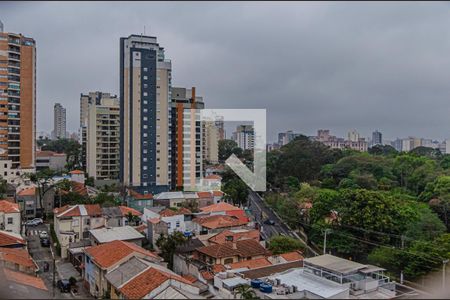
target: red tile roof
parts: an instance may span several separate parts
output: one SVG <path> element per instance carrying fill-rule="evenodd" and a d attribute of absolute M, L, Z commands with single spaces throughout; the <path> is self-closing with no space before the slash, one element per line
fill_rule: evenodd
<path fill-rule="evenodd" d="M 73 170 L 68 173 L 72 174 L 84 174 L 84 171 L 80 170 Z"/>
<path fill-rule="evenodd" d="M 22 190 L 17 193 L 18 196 L 35 196 L 36 194 L 36 188 L 34 187 L 29 187 L 31 188 L 27 188 Z"/>
<path fill-rule="evenodd" d="M 272 265 L 272 264 L 267 258 L 263 257 L 264 258 L 260 258 L 248 260 L 243 261 L 230 264 L 229 265 L 231 269 L 235 269 L 244 268 L 253 269 L 268 266 Z"/>
<path fill-rule="evenodd" d="M 200 210 L 203 212 L 222 212 L 238 210 L 242 210 L 241 208 L 234 206 L 225 202 L 218 202 L 220 203 L 210 205 L 202 208 Z"/>
<path fill-rule="evenodd" d="M 185 208 L 181 208 L 177 210 L 174 210 L 172 209 L 167 208 L 163 210 L 158 214 L 162 217 L 168 217 L 177 215 L 192 214 L 192 213 L 189 209 Z"/>
<path fill-rule="evenodd" d="M 205 280 L 212 280 L 214 278 L 214 274 L 212 272 L 206 271 L 201 271 L 200 273 Z"/>
<path fill-rule="evenodd" d="M 144 297 L 168 280 L 175 280 L 185 284 L 192 285 L 190 281 L 178 275 L 163 271 L 159 269 L 154 268 L 150 268 L 135 277 L 130 280 L 122 286 L 119 290 L 124 297 L 128 299 L 140 299 Z"/>
<path fill-rule="evenodd" d="M 131 212 L 133 216 L 140 216 L 143 214 L 135 209 L 125 206 L 119 206 L 119 208 L 121 211 L 123 215 L 123 216 L 127 216 L 129 215 L 127 214 Z"/>
<path fill-rule="evenodd" d="M 196 279 L 193 275 L 187 274 L 189 275 L 183 275 L 182 277 L 188 281 L 188 282 L 193 283 L 197 281 L 197 277 Z"/>
<path fill-rule="evenodd" d="M 30 286 L 35 288 L 44 290 L 48 290 L 44 283 L 44 282 L 41 278 L 23 273 L 10 270 L 5 268 L 4 270 L 7 280 L 13 281 L 19 284 Z"/>
<path fill-rule="evenodd" d="M 26 243 L 25 241 L 20 235 L 9 232 L 4 231 L 0 231 L 0 247 L 2 247 L 20 244 L 25 245 Z"/>
<path fill-rule="evenodd" d="M 147 226 L 148 228 L 147 224 L 144 223 L 140 225 L 136 227 L 135 226 L 135 230 L 136 230 L 141 233 L 145 233 L 147 230 Z"/>
<path fill-rule="evenodd" d="M 159 224 L 157 223 L 161 222 L 160 218 L 154 217 L 156 218 L 149 218 L 148 221 L 149 222 L 153 224 Z"/>
<path fill-rule="evenodd" d="M 201 198 L 212 198 L 213 196 L 211 192 L 197 192 L 198 197 Z"/>
<path fill-rule="evenodd" d="M 259 241 L 260 237 L 260 231 L 256 229 L 252 229 L 252 230 L 237 231 L 226 230 L 219 233 L 209 238 L 208 241 L 211 243 L 218 244 L 222 244 L 226 242 L 227 242 L 226 237 L 229 236 L 233 237 L 233 241 L 235 241 L 245 239 L 253 239 L 257 241 Z"/>
<path fill-rule="evenodd" d="M 102 210 L 99 204 L 76 204 L 78 205 L 71 206 L 67 205 L 60 208 L 56 208 L 54 209 L 54 213 L 59 217 L 75 217 L 85 215 L 91 216 L 95 216 L 102 215 Z"/>
<path fill-rule="evenodd" d="M 9 213 L 20 213 L 19 204 L 17 203 L 12 203 L 6 200 L 0 200 L 0 212 Z"/>
<path fill-rule="evenodd" d="M 26 267 L 31 267 L 35 270 L 37 268 L 33 260 L 29 254 L 27 250 L 23 249 L 15 248 L 6 248 L 0 247 L 0 260 L 2 260 L 10 262 Z"/>
<path fill-rule="evenodd" d="M 204 179 L 209 180 L 222 180 L 222 177 L 218 175 L 214 174 L 210 174 L 212 175 L 209 175 L 205 177 L 204 178 Z"/>
<path fill-rule="evenodd" d="M 199 224 L 203 227 L 210 228 L 208 229 L 213 229 L 231 227 L 236 227 L 244 225 L 248 223 L 248 221 L 240 220 L 238 218 L 226 215 L 213 215 L 211 216 L 195 218 L 193 221 Z"/>
<path fill-rule="evenodd" d="M 233 256 L 237 256 L 245 258 L 250 257 L 258 256 L 267 254 L 267 250 L 258 242 L 252 239 L 248 239 L 244 240 L 240 240 L 235 243 L 236 248 L 233 248 L 233 243 L 230 242 L 222 244 L 218 244 L 202 247 L 196 250 L 199 252 L 208 256 L 216 258 L 224 258 Z"/>
<path fill-rule="evenodd" d="M 218 197 L 223 196 L 223 192 L 221 191 L 213 191 L 213 195 L 216 196 L 220 196 Z"/>
<path fill-rule="evenodd" d="M 215 274 L 221 272 L 226 271 L 225 267 L 221 264 L 214 264 L 212 267 L 212 272 Z"/>
<path fill-rule="evenodd" d="M 151 194 L 141 194 L 135 191 L 130 189 L 129 192 L 130 196 L 136 199 L 137 200 L 144 200 L 153 199 L 153 195 Z"/>
<path fill-rule="evenodd" d="M 284 253 L 279 255 L 286 260 L 288 262 L 303 260 L 304 258 L 301 252 L 299 251 L 291 251 L 293 252 Z"/>
<path fill-rule="evenodd" d="M 112 266 L 124 258 L 134 253 L 139 253 L 151 257 L 160 259 L 157 255 L 140 247 L 133 243 L 115 240 L 111 242 L 91 247 L 86 248 L 85 251 L 92 259 L 94 262 L 102 268 L 108 268 Z"/>

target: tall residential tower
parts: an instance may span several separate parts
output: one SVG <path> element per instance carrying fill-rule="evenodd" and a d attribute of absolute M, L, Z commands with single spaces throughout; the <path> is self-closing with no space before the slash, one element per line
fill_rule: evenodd
<path fill-rule="evenodd" d="M 27 169 L 35 167 L 35 152 L 36 120 L 35 116 L 36 108 L 36 49 L 35 42 L 32 38 L 26 37 L 21 34 L 3 32 L 3 24 L 0 27 L 0 159 L 11 161 L 12 168 L 18 168 Z"/>
<path fill-rule="evenodd" d="M 171 184 L 171 160 L 169 131 L 171 90 L 171 61 L 165 59 L 164 50 L 157 42 L 156 37 L 137 35 L 132 35 L 120 39 L 120 170 L 119 174 L 121 182 L 125 185 L 132 188 L 141 193 L 156 193 L 168 190 Z"/>
<path fill-rule="evenodd" d="M 66 109 L 59 103 L 55 103 L 54 108 L 54 128 L 52 134 L 52 138 L 55 139 L 59 139 L 66 138 Z"/>

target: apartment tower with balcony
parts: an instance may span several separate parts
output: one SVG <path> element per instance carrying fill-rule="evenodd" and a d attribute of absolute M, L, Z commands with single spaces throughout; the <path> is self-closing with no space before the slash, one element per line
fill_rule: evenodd
<path fill-rule="evenodd" d="M 124 185 L 144 194 L 167 191 L 171 185 L 171 161 L 169 124 L 171 95 L 171 64 L 170 60 L 165 59 L 164 48 L 159 45 L 156 37 L 137 35 L 132 35 L 120 39 L 120 170 L 119 174 L 120 180 Z"/>
<path fill-rule="evenodd" d="M 18 34 L 3 31 L 3 26 L 0 21 L 0 159 L 11 161 L 11 165 L 13 169 L 34 169 L 35 165 L 36 105 L 36 47 L 34 39 Z"/>
<path fill-rule="evenodd" d="M 117 180 L 119 176 L 119 153 L 120 131 L 120 105 L 118 97 L 108 93 L 96 92 L 92 92 L 86 95 L 81 94 L 80 101 L 81 103 L 80 120 L 82 120 L 81 128 L 82 136 L 82 151 L 85 162 L 85 167 L 87 174 L 97 180 Z"/>
<path fill-rule="evenodd" d="M 52 138 L 55 139 L 62 139 L 67 137 L 66 134 L 66 109 L 59 103 L 55 103 L 54 108 L 54 128 L 52 134 Z"/>
<path fill-rule="evenodd" d="M 202 150 L 203 146 L 202 135 L 202 128 L 200 118 L 200 110 L 204 108 L 203 97 L 196 96 L 195 87 L 189 89 L 178 87 L 172 88 L 171 117 L 171 167 L 172 165 L 171 174 L 172 189 L 183 190 L 195 190 L 200 181 L 202 170 L 203 161 Z"/>

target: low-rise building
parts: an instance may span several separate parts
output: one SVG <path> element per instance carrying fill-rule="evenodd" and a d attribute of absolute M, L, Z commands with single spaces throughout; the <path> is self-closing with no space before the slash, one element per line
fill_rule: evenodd
<path fill-rule="evenodd" d="M 99 204 L 81 204 L 72 206 L 67 205 L 60 208 L 54 208 L 54 227 L 61 249 L 61 257 L 65 259 L 68 255 L 67 251 L 70 243 L 79 241 L 84 238 L 89 238 L 89 230 L 101 227 L 105 225 L 105 219 L 102 214 L 102 210 Z"/>
<path fill-rule="evenodd" d="M 38 201 L 36 187 L 34 186 L 28 186 L 30 187 L 25 187 L 18 191 L 16 195 L 16 199 L 22 213 L 24 219 L 27 220 L 43 216 L 40 209 L 40 205 Z"/>
<path fill-rule="evenodd" d="M 10 202 L 6 200 L 0 200 L 0 230 L 10 231 L 15 233 L 20 234 L 21 228 L 21 217 L 20 213 L 19 204 Z"/>
<path fill-rule="evenodd" d="M 256 229 L 239 229 L 235 230 L 225 230 L 213 236 L 208 239 L 209 244 L 223 244 L 227 242 L 231 242 L 246 239 L 253 239 L 258 242 L 260 241 L 260 231 Z"/>
<path fill-rule="evenodd" d="M 241 220 L 234 216 L 225 215 L 217 214 L 219 215 L 214 215 L 199 217 L 193 219 L 194 228 L 194 232 L 198 233 L 201 235 L 214 233 L 218 233 L 225 230 L 230 229 L 228 230 L 235 229 L 243 229 L 248 223 L 248 221 Z"/>
<path fill-rule="evenodd" d="M 238 207 L 237 207 L 225 202 L 221 202 L 200 208 L 200 210 L 204 213 L 208 213 L 211 215 L 226 215 L 235 217 L 239 219 L 240 221 L 245 222 L 249 222 L 249 219 L 244 210 Z"/>
<path fill-rule="evenodd" d="M 142 247 L 142 241 L 145 237 L 132 227 L 130 226 L 124 226 L 122 227 L 104 227 L 96 229 L 89 230 L 90 236 L 91 245 L 95 246 L 96 245 L 107 243 L 115 240 L 126 241 L 137 245 Z"/>
<path fill-rule="evenodd" d="M 103 214 L 105 218 L 107 227 L 118 227 L 128 225 L 139 225 L 141 216 L 142 216 L 142 213 L 132 208 L 124 206 L 120 206 L 116 207 L 106 207 L 102 208 Z M 131 224 L 129 221 L 129 215 L 131 212 Z"/>
<path fill-rule="evenodd" d="M 63 171 L 67 162 L 67 155 L 64 153 L 58 153 L 51 151 L 37 151 L 36 154 L 36 171 L 41 171 L 47 169 L 53 170 L 58 172 Z"/>
<path fill-rule="evenodd" d="M 24 238 L 19 234 L 11 232 L 0 230 L 0 247 L 11 248 L 25 248 L 26 246 L 26 242 Z"/>
<path fill-rule="evenodd" d="M 201 299 L 199 288 L 186 279 L 166 268 L 157 264 L 138 258 L 132 258 L 115 269 L 110 272 L 106 277 L 111 287 L 110 294 L 112 299 Z"/>
<path fill-rule="evenodd" d="M 35 275 L 39 269 L 37 265 L 31 257 L 26 249 L 16 248 L 6 248 L 0 247 L 0 264 L 4 267 L 13 270 Z"/>
<path fill-rule="evenodd" d="M 14 271 L 10 269 L 6 268 L 0 268 L 0 290 L 3 295 L 10 299 L 48 299 L 52 298 L 42 278 L 32 275 L 18 271 Z"/>
<path fill-rule="evenodd" d="M 126 202 L 128 207 L 133 208 L 137 210 L 142 213 L 144 210 L 144 208 L 150 208 L 154 206 L 153 199 L 153 195 L 151 194 L 141 194 L 133 190 L 129 189 L 128 190 L 126 198 Z"/>
<path fill-rule="evenodd" d="M 253 239 L 246 239 L 244 240 L 240 240 L 233 242 L 229 242 L 222 244 L 217 244 L 198 248 L 194 253 L 194 257 L 210 265 L 218 264 L 225 265 L 248 260 L 263 258 L 270 253 L 258 242 Z"/>
<path fill-rule="evenodd" d="M 163 260 L 155 254 L 140 247 L 133 243 L 116 240 L 111 242 L 95 246 L 89 247 L 84 250 L 85 254 L 83 277 L 86 287 L 94 297 L 105 297 L 109 292 L 108 285 L 105 276 L 117 266 L 127 261 L 133 257 L 145 258 L 154 262 L 159 263 Z"/>

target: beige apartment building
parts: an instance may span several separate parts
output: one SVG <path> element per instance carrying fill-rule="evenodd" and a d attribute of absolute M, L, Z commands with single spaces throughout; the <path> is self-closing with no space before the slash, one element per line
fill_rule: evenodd
<path fill-rule="evenodd" d="M 3 31 L 3 25 L 0 21 L 0 160 L 10 160 L 13 169 L 34 169 L 35 163 L 36 104 L 36 50 L 35 41 L 31 38 L 19 34 Z"/>
<path fill-rule="evenodd" d="M 97 180 L 113 180 L 118 179 L 119 171 L 119 152 L 120 130 L 120 104 L 117 96 L 112 96 L 108 93 L 103 93 L 98 92 L 89 94 L 92 96 L 88 98 L 87 104 L 85 112 L 81 112 L 84 116 L 84 125 L 81 131 L 85 133 L 82 141 L 86 156 L 86 172 Z M 87 98 L 82 95 L 81 102 Z"/>
<path fill-rule="evenodd" d="M 218 163 L 218 142 L 220 138 L 220 128 L 217 127 L 214 121 L 203 121 L 203 150 L 203 157 L 204 161 L 214 164 Z"/>

